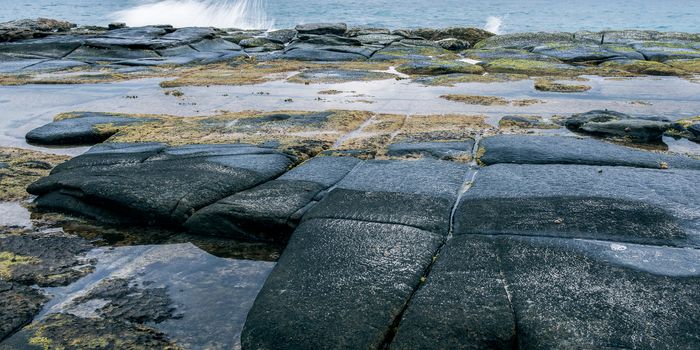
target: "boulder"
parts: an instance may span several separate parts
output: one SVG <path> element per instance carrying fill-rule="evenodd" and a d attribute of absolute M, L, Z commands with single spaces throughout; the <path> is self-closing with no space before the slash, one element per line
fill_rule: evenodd
<path fill-rule="evenodd" d="M 624 119 L 615 121 L 601 122 L 589 122 L 580 127 L 579 130 L 585 132 L 596 135 L 602 135 L 606 137 L 621 138 L 628 139 L 637 142 L 657 142 L 661 140 L 664 133 L 670 128 L 671 124 L 667 122 L 639 119 Z"/>
<path fill-rule="evenodd" d="M 579 114 L 575 114 L 568 118 L 564 120 L 564 126 L 570 129 L 575 131 L 579 129 L 587 123 L 592 122 L 602 123 L 612 121 L 627 119 L 631 119 L 632 117 L 626 114 L 619 112 L 609 110 L 595 110 Z"/>
<path fill-rule="evenodd" d="M 588 138 L 584 139 L 574 137 L 556 136 L 509 135 L 498 135 L 482 139 L 480 143 L 481 153 L 479 160 L 482 164 L 489 165 L 505 163 L 526 164 L 574 164 L 604 166 L 621 166 L 645 168 L 693 169 L 700 170 L 700 160 L 678 155 L 674 155 L 645 151 L 604 142 Z"/>
<path fill-rule="evenodd" d="M 244 39 L 242 40 L 237 44 L 244 48 L 258 47 L 273 43 L 272 41 L 266 38 L 263 38 L 259 37 L 258 38 L 254 38 Z"/>
<path fill-rule="evenodd" d="M 273 241 L 277 243 L 285 242 L 298 223 L 305 211 L 318 201 L 323 192 L 338 182 L 361 161 L 350 157 L 315 157 L 276 179 L 250 189 L 222 199 L 198 211 L 185 223 L 185 227 L 197 234 L 226 236 L 244 239 Z"/>
<path fill-rule="evenodd" d="M 328 34 L 343 35 L 347 30 L 347 25 L 344 23 L 313 23 L 309 24 L 301 24 L 296 26 L 295 29 L 299 34 L 314 34 L 323 35 Z"/>
<path fill-rule="evenodd" d="M 418 60 L 420 61 L 429 60 L 442 57 L 451 57 L 455 54 L 440 47 L 424 46 L 410 46 L 398 42 L 394 42 L 385 48 L 379 50 L 374 53 L 371 58 L 373 60 L 380 61 L 403 60 Z"/>
<path fill-rule="evenodd" d="M 674 59 L 693 59 L 700 58 L 700 50 L 692 45 L 683 43 L 653 42 L 642 42 L 633 44 L 634 49 L 640 52 L 648 60 L 662 62 Z"/>
<path fill-rule="evenodd" d="M 58 120 L 32 130 L 26 134 L 25 139 L 30 143 L 46 145 L 92 145 L 104 141 L 116 133 L 120 126 L 132 125 L 139 123 L 148 122 L 149 118 L 136 118 L 121 116 L 117 114 L 94 112 L 77 112 L 66 118 Z M 101 129 L 100 126 L 106 126 Z"/>
<path fill-rule="evenodd" d="M 293 29 L 282 29 L 280 30 L 271 31 L 266 33 L 266 38 L 271 41 L 280 44 L 286 44 L 292 41 L 297 34 L 297 31 Z"/>
<path fill-rule="evenodd" d="M 148 223 L 164 226 L 179 227 L 197 210 L 233 194 L 253 187 L 281 175 L 293 162 L 288 157 L 271 149 L 242 144 L 220 145 L 188 145 L 169 148 L 158 144 L 118 144 L 95 147 L 88 152 L 56 167 L 49 176 L 41 179 L 29 186 L 28 191 L 39 196 L 35 202 L 40 209 L 74 213 L 109 223 Z"/>

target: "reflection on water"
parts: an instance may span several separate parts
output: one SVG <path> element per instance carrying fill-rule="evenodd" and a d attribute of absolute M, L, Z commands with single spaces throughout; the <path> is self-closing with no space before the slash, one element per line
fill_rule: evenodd
<path fill-rule="evenodd" d="M 30 212 L 18 202 L 0 202 L 0 226 L 27 228 L 32 228 L 32 223 L 30 219 Z"/>
<path fill-rule="evenodd" d="M 275 263 L 271 262 L 227 259 L 215 257 L 188 243 L 178 244 L 154 245 L 94 249 L 86 258 L 96 259 L 97 263 L 93 273 L 66 287 L 47 288 L 46 291 L 54 297 L 44 308 L 39 317 L 58 312 L 71 312 L 71 301 L 84 294 L 101 281 L 110 278 L 124 278 L 149 288 L 166 288 L 169 297 L 176 307 L 176 311 L 181 317 L 150 325 L 166 334 L 169 338 L 185 348 L 229 349 L 238 347 L 240 335 L 247 314 L 255 298 Z M 89 312 L 84 309 L 90 305 L 83 305 L 81 313 Z"/>

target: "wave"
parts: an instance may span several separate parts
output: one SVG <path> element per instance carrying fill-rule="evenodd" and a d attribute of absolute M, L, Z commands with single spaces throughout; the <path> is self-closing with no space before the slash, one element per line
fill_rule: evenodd
<path fill-rule="evenodd" d="M 486 21 L 486 23 L 484 27 L 484 29 L 495 34 L 501 34 L 501 27 L 503 23 L 502 19 L 498 17 L 494 16 L 489 16 Z"/>
<path fill-rule="evenodd" d="M 168 24 L 178 27 L 186 27 L 191 26 L 248 29 L 271 29 L 275 23 L 268 18 L 265 12 L 263 0 L 165 0 L 141 5 L 128 9 L 119 11 L 112 14 L 112 18 L 116 21 L 125 23 L 130 26 L 140 26 L 160 24 Z"/>

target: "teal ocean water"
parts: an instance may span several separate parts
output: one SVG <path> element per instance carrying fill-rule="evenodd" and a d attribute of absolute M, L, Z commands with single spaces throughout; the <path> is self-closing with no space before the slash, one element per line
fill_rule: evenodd
<path fill-rule="evenodd" d="M 593 0 L 571 1 L 549 0 L 511 0 L 489 1 L 441 0 L 426 1 L 422 0 L 112 0 L 0 0 L 0 22 L 21 18 L 47 17 L 65 19 L 76 23 L 102 25 L 114 21 L 126 21 L 131 25 L 167 23 L 177 25 L 209 25 L 223 27 L 244 27 L 285 28 L 300 23 L 335 21 L 343 21 L 353 25 L 369 25 L 393 28 L 410 27 L 441 27 L 454 25 L 483 27 L 503 33 L 525 31 L 565 31 L 619 29 L 648 29 L 668 31 L 700 32 L 700 0 Z"/>

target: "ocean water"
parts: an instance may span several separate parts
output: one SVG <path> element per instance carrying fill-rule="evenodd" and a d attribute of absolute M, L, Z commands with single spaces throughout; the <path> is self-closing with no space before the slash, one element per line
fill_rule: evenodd
<path fill-rule="evenodd" d="M 129 25 L 162 24 L 252 28 L 287 28 L 299 23 L 342 21 L 352 25 L 370 25 L 392 28 L 415 27 L 473 26 L 504 33 L 526 31 L 565 31 L 619 29 L 648 29 L 666 31 L 700 32 L 700 0 L 592 0 L 572 1 L 550 0 L 511 0 L 487 1 L 441 0 L 218 0 L 0 0 L 0 22 L 21 18 L 49 17 L 69 20 L 79 24 L 104 25 L 113 21 L 126 21 Z"/>

